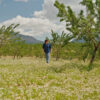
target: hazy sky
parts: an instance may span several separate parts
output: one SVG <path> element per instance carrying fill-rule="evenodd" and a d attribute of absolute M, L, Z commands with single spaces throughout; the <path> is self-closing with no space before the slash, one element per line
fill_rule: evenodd
<path fill-rule="evenodd" d="M 50 36 L 50 32 L 52 28 L 55 31 L 61 33 L 64 29 L 65 31 L 65 23 L 60 23 L 59 20 L 56 16 L 57 14 L 57 10 L 53 5 L 55 1 L 56 0 L 0 0 L 0 26 L 5 25 L 10 25 L 11 23 L 15 23 L 15 24 L 19 23 L 20 25 L 17 29 L 18 32 L 19 30 L 21 34 L 34 36 L 34 37 L 43 41 L 46 36 Z M 64 3 L 65 5 L 69 5 L 73 8 L 75 12 L 79 12 L 79 9 L 83 9 L 83 7 L 78 3 L 82 0 L 59 0 L 59 1 Z"/>

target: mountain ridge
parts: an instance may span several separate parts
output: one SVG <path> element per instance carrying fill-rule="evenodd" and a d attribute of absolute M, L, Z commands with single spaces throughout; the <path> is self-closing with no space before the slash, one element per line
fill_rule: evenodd
<path fill-rule="evenodd" d="M 25 35 L 19 34 L 17 34 L 17 37 L 20 37 L 23 41 L 24 39 L 25 43 L 32 44 L 44 43 L 42 42 L 44 41 L 38 40 L 32 36 Z"/>

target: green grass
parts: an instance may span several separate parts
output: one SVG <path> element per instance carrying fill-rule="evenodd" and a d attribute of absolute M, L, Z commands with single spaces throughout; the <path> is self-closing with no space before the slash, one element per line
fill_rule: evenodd
<path fill-rule="evenodd" d="M 81 61 L 75 60 L 69 61 L 71 60 L 63 60 L 55 61 L 54 59 L 49 63 L 51 64 L 46 64 L 44 59 L 34 58 L 23 58 L 18 60 L 14 60 L 10 57 L 5 58 L 5 57 L 0 59 L 0 100 L 100 100 L 100 61 L 96 61 L 94 64 L 95 68 L 89 72 L 87 70 L 87 63 L 85 64 Z"/>

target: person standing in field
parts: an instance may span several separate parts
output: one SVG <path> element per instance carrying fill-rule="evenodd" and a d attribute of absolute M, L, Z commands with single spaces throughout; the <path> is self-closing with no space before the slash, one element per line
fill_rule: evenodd
<path fill-rule="evenodd" d="M 43 45 L 43 50 L 45 54 L 46 59 L 46 63 L 49 63 L 49 58 L 52 48 L 51 47 L 51 43 L 50 45 L 49 40 L 45 40 L 45 43 Z"/>

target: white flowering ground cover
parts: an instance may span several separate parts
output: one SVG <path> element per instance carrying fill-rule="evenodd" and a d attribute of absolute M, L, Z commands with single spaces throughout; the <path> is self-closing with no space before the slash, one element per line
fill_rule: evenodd
<path fill-rule="evenodd" d="M 81 61 L 75 60 L 70 61 L 66 60 L 61 60 L 57 61 L 53 60 L 49 63 L 51 64 L 46 64 L 44 59 L 36 58 L 25 58 L 13 60 L 11 57 L 7 57 L 6 59 L 5 57 L 0 59 L 0 100 L 100 100 L 100 61 L 95 62 L 95 68 L 91 71 L 90 72 L 86 71 L 86 68 L 87 64 L 85 64 Z"/>

